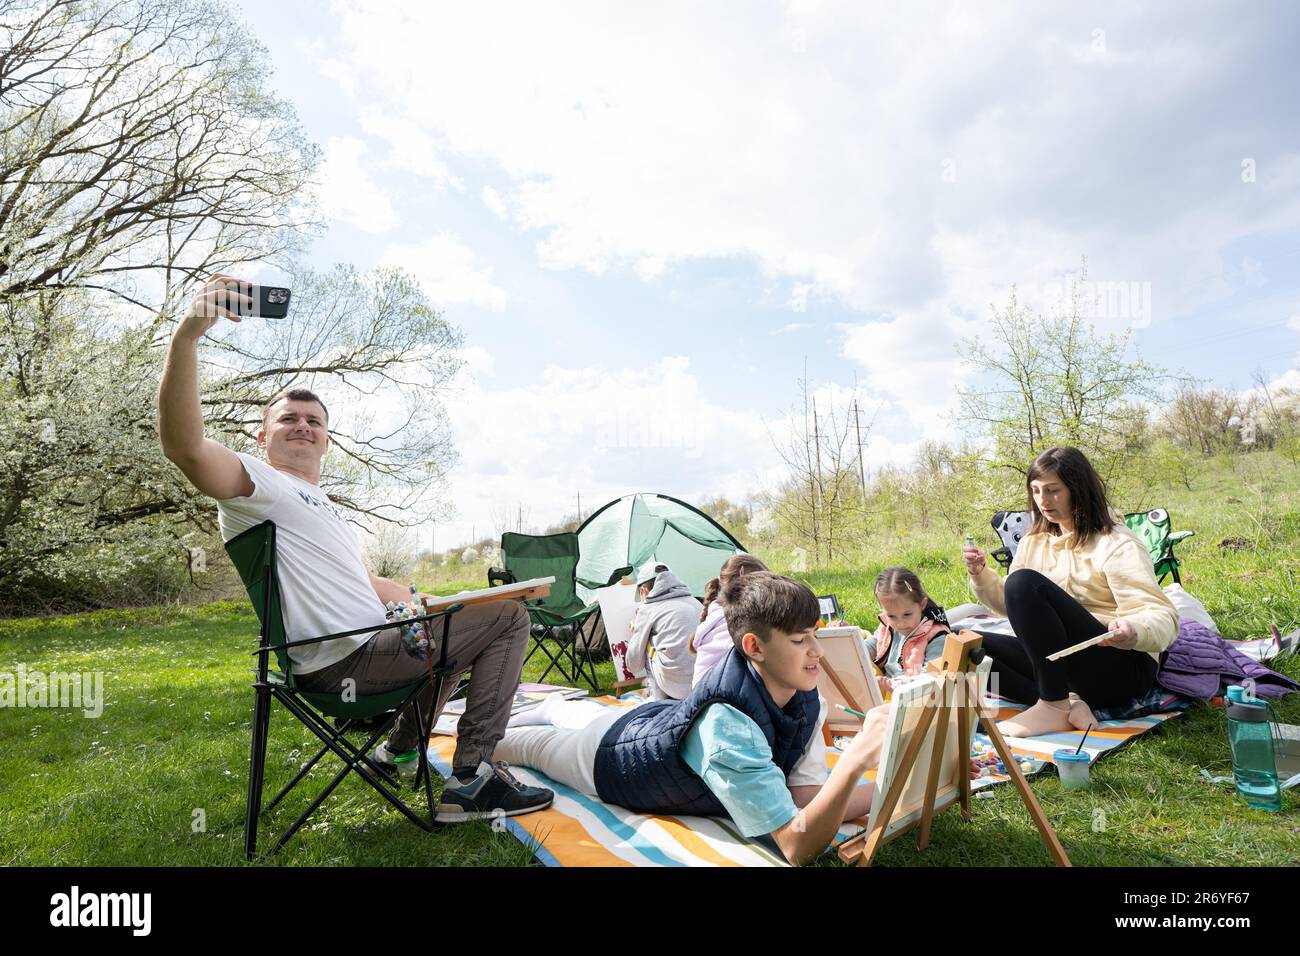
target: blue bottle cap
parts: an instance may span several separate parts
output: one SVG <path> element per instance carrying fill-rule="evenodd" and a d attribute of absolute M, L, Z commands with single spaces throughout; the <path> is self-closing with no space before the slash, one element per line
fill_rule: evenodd
<path fill-rule="evenodd" d="M 1087 751 L 1080 751 L 1076 753 L 1075 749 L 1071 748 L 1062 748 L 1054 751 L 1052 760 L 1056 763 L 1070 762 L 1077 763 L 1089 763 L 1092 759 Z"/>
<path fill-rule="evenodd" d="M 1227 689 L 1226 696 L 1229 701 L 1236 702 L 1242 702 L 1244 698 L 1244 688 L 1239 685 L 1230 685 Z"/>

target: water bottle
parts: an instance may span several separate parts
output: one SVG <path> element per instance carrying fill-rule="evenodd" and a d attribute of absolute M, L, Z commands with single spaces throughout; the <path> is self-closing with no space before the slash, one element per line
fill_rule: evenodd
<path fill-rule="evenodd" d="M 1266 705 L 1231 702 L 1227 706 L 1229 741 L 1232 755 L 1234 780 L 1238 791 L 1248 805 L 1254 808 L 1274 811 L 1282 809 L 1281 792 L 1278 779 L 1272 730 Z"/>
<path fill-rule="evenodd" d="M 412 750 L 394 755 L 394 762 L 400 779 L 405 782 L 413 781 L 419 769 L 418 751 Z"/>

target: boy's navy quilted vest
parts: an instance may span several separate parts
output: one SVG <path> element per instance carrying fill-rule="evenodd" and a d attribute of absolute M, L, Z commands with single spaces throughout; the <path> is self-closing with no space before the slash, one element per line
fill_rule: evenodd
<path fill-rule="evenodd" d="M 595 758 L 594 779 L 600 800 L 640 812 L 726 816 L 726 811 L 698 775 L 680 758 L 681 739 L 710 703 L 725 702 L 755 721 L 771 748 L 775 765 L 788 775 L 802 755 L 815 728 L 820 709 L 817 691 L 797 691 L 784 709 L 778 708 L 742 654 L 732 647 L 683 701 L 662 701 L 640 705 L 610 727 L 602 739 Z"/>

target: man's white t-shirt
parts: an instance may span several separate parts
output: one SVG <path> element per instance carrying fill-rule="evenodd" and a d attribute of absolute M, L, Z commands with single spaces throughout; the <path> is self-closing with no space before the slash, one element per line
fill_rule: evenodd
<path fill-rule="evenodd" d="M 277 470 L 249 454 L 237 453 L 255 487 L 253 495 L 218 501 L 219 527 L 224 542 L 268 519 L 276 524 L 276 560 L 285 628 L 290 642 L 385 623 L 385 608 L 370 583 L 354 528 L 318 486 Z M 370 638 L 368 633 L 289 650 L 294 673 L 300 675 L 320 670 L 348 656 Z"/>

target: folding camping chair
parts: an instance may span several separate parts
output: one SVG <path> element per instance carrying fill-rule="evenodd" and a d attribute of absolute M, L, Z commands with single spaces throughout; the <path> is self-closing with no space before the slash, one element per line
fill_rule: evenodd
<path fill-rule="evenodd" d="M 1172 552 L 1175 545 L 1196 533 L 1190 529 L 1171 534 L 1171 523 L 1168 511 L 1159 508 L 1148 511 L 1125 514 L 1125 525 L 1135 533 L 1148 549 L 1159 583 L 1171 574 L 1176 583 L 1181 583 L 1179 572 L 1180 562 Z M 1009 567 L 1020 540 L 1029 529 L 1032 515 L 1026 511 L 999 511 L 992 516 L 991 523 L 1003 545 L 990 555 L 1004 567 Z"/>
<path fill-rule="evenodd" d="M 1180 562 L 1175 556 L 1173 550 L 1175 545 L 1196 534 L 1189 529 L 1172 534 L 1170 516 L 1165 509 L 1157 508 L 1146 512 L 1129 513 L 1125 517 L 1126 524 L 1145 544 L 1152 559 L 1155 572 L 1160 582 L 1171 574 L 1175 583 L 1181 583 L 1179 572 Z"/>
<path fill-rule="evenodd" d="M 540 648 L 550 663 L 539 679 L 543 683 L 552 670 L 558 670 L 565 683 L 575 683 L 580 679 L 589 683 L 594 692 L 599 689 L 599 681 L 590 652 L 590 643 L 583 641 L 582 629 L 591 617 L 599 612 L 599 603 L 583 604 L 576 591 L 576 570 L 580 555 L 577 533 L 567 533 L 539 536 L 508 532 L 502 535 L 501 550 L 504 568 L 489 569 L 489 586 L 553 575 L 555 580 L 549 597 L 525 603 L 532 622 L 532 644 L 525 659 L 525 664 Z M 553 654 L 546 641 L 552 641 L 558 646 Z"/>
<path fill-rule="evenodd" d="M 417 697 L 432 680 L 434 701 L 439 700 L 445 681 L 456 674 L 456 663 L 447 659 L 451 616 L 464 606 L 458 603 L 437 612 L 386 626 L 423 622 L 431 639 L 435 630 L 426 622 L 442 621 L 437 661 L 430 660 L 429 671 L 414 682 L 383 694 L 359 696 L 350 701 L 338 692 L 311 692 L 297 688 L 287 648 L 317 644 L 335 638 L 365 634 L 384 629 L 372 626 L 298 641 L 287 641 L 276 564 L 276 526 L 269 520 L 247 530 L 224 545 L 239 573 L 260 622 L 255 691 L 245 829 L 245 856 L 251 860 L 255 854 L 259 819 L 263 812 L 270 813 L 328 751 L 336 754 L 345 765 L 279 839 L 276 849 L 282 848 L 350 772 L 354 772 L 423 831 L 436 829 L 436 823 L 427 745 L 417 747 L 419 766 L 414 786 L 424 788 L 428 809 L 427 822 L 401 799 L 384 771 L 367 756 L 409 704 L 415 707 L 421 742 L 427 742 L 436 714 L 424 714 Z M 324 745 L 262 811 L 261 805 L 272 699 L 277 700 L 321 740 Z M 356 748 L 344 734 L 362 721 L 373 721 L 374 729 L 362 747 Z M 270 653 L 275 653 L 280 671 L 269 668 Z M 335 728 L 326 718 L 340 718 L 343 722 Z"/>

